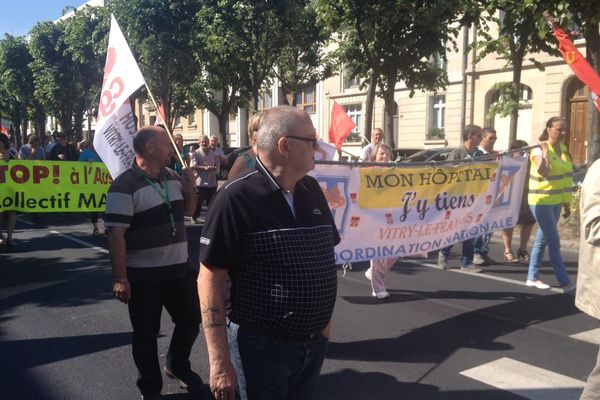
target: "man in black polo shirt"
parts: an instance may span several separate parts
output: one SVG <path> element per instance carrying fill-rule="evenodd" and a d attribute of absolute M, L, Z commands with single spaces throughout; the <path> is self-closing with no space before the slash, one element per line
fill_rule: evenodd
<path fill-rule="evenodd" d="M 316 180 L 305 175 L 314 168 L 314 150 L 318 148 L 313 125 L 308 113 L 296 107 L 281 106 L 268 110 L 263 116 L 258 134 L 258 153 L 256 169 L 245 172 L 222 188 L 216 196 L 207 216 L 201 239 L 199 288 L 201 309 L 210 362 L 210 385 L 217 399 L 235 399 L 236 374 L 230 360 L 227 339 L 223 284 L 228 273 L 232 280 L 230 323 L 239 325 L 237 338 L 244 371 L 248 399 L 311 399 L 323 361 L 328 341 L 330 321 L 336 298 L 337 282 L 334 257 L 334 247 L 340 239 L 326 200 Z"/>
<path fill-rule="evenodd" d="M 132 142 L 136 154 L 134 164 L 115 179 L 108 192 L 106 205 L 105 224 L 109 229 L 108 240 L 114 278 L 113 285 L 113 294 L 120 301 L 128 304 L 130 318 L 133 328 L 132 345 L 133 357 L 139 372 L 137 383 L 144 399 L 159 399 L 162 386 L 162 380 L 157 351 L 157 340 L 163 306 L 167 309 L 175 325 L 164 370 L 167 376 L 178 380 L 181 386 L 191 391 L 201 390 L 202 381 L 190 368 L 189 356 L 194 342 L 199 332 L 200 317 L 195 272 L 188 260 L 187 243 L 183 214 L 191 215 L 195 209 L 194 178 L 191 170 L 184 169 L 181 176 L 165 166 L 170 163 L 173 152 L 167 132 L 162 127 L 149 127 L 140 128 Z"/>

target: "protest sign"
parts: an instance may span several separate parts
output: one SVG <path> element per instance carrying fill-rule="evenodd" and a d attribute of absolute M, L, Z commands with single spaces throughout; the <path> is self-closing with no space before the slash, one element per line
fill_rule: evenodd
<path fill-rule="evenodd" d="M 527 165 L 525 158 L 502 157 L 500 161 L 482 162 L 473 162 L 457 165 L 410 167 L 359 167 L 318 164 L 313 174 L 320 184 L 329 204 L 342 240 L 335 250 L 337 263 L 357 262 L 390 257 L 403 257 L 438 250 L 449 245 L 490 232 L 514 226 L 517 222 Z"/>
<path fill-rule="evenodd" d="M 112 182 L 112 178 L 103 163 L 97 163 L 57 161 L 44 161 L 12 160 L 8 163 L 0 163 L 0 211 L 45 212 L 59 212 L 104 211 L 107 191 Z"/>

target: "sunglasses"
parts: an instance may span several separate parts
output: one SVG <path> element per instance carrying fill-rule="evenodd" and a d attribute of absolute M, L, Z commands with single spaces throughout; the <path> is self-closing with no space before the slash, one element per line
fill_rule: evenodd
<path fill-rule="evenodd" d="M 315 151 L 316 150 L 319 148 L 318 139 L 316 138 L 308 138 L 297 136 L 292 135 L 283 136 L 286 138 L 290 138 L 298 140 L 312 143 L 312 147 Z"/>

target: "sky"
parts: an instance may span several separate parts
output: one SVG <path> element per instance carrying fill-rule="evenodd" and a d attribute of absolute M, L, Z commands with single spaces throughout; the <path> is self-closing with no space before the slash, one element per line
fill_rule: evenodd
<path fill-rule="evenodd" d="M 0 0 L 0 37 L 4 37 L 5 32 L 14 36 L 19 36 L 26 35 L 36 23 L 43 21 L 53 21 L 61 17 L 63 9 L 68 6 L 78 7 L 87 0 Z"/>

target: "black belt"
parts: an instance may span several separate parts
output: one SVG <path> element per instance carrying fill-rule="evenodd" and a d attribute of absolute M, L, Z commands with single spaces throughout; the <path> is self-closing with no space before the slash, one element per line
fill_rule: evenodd
<path fill-rule="evenodd" d="M 239 324 L 240 328 L 246 330 L 250 331 L 256 334 L 267 336 L 277 342 L 293 344 L 301 344 L 313 340 L 317 337 L 319 333 L 314 333 L 303 335 L 291 335 L 274 333 L 250 324 L 242 323 L 244 324 Z"/>

